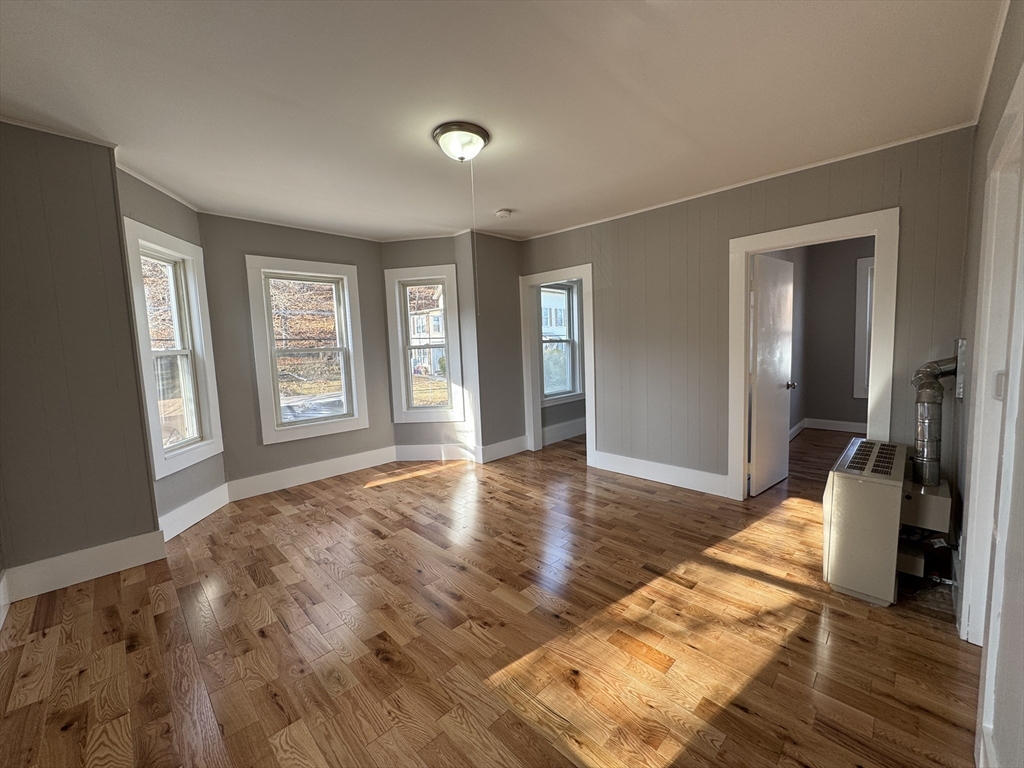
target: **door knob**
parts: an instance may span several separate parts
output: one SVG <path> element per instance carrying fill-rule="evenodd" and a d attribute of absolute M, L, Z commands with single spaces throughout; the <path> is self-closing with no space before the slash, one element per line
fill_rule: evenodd
<path fill-rule="evenodd" d="M 786 384 L 786 388 L 789 389 L 795 389 L 798 387 L 797 386 L 796 382 L 787 382 Z"/>

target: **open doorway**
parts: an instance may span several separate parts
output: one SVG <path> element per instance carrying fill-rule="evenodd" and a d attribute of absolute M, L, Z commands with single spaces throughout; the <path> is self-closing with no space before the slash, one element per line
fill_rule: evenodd
<path fill-rule="evenodd" d="M 525 411 L 527 446 L 528 450 L 539 450 L 545 445 L 587 433 L 588 464 L 593 456 L 596 442 L 594 394 L 594 369 L 591 264 L 520 277 L 520 286 L 524 371 Z"/>
<path fill-rule="evenodd" d="M 873 256 L 865 252 L 857 259 L 871 257 L 875 261 L 858 266 L 867 276 L 865 288 L 870 298 L 865 302 L 863 372 L 858 372 L 854 337 L 854 356 L 845 375 L 851 400 L 862 399 L 866 401 L 866 434 L 870 439 L 889 440 L 893 385 L 892 381 L 895 328 L 896 271 L 899 233 L 899 210 L 895 208 L 730 240 L 729 411 L 729 494 L 742 499 L 751 493 L 750 479 L 758 475 L 754 488 L 763 490 L 788 475 L 788 444 L 791 432 L 802 420 L 807 427 L 807 414 L 794 422 L 791 412 L 795 391 L 799 392 L 800 383 L 792 378 L 793 309 L 795 264 L 765 254 L 822 244 L 838 244 L 853 240 L 874 241 Z M 758 278 L 758 265 L 775 280 L 759 306 L 752 289 Z M 765 346 L 761 353 L 774 363 L 771 378 L 758 380 L 754 374 L 759 342 Z M 867 398 L 853 398 L 858 379 L 867 381 Z M 822 420 L 856 425 L 859 432 L 861 423 L 845 419 Z M 807 360 L 799 361 L 806 374 Z M 760 413 L 767 417 L 764 423 L 757 417 Z M 846 413 L 858 417 L 857 410 Z"/>
<path fill-rule="evenodd" d="M 871 323 L 875 237 L 868 236 L 767 252 L 752 256 L 752 294 L 750 344 L 750 495 L 756 495 L 788 476 L 787 443 L 807 427 L 863 435 L 867 432 Z"/>

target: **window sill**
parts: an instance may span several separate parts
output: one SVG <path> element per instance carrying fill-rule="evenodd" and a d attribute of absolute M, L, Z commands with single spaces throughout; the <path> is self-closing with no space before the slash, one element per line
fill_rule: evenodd
<path fill-rule="evenodd" d="M 170 453 L 162 453 L 154 458 L 154 479 L 158 480 L 174 474 L 202 461 L 222 453 L 223 449 L 223 441 L 219 436 L 181 448 Z"/>
<path fill-rule="evenodd" d="M 541 403 L 541 408 L 545 407 L 583 400 L 585 399 L 585 392 L 577 392 L 564 395 L 561 395 L 543 399 Z"/>
<path fill-rule="evenodd" d="M 404 423 L 430 423 L 461 422 L 465 420 L 463 408 L 448 408 L 446 409 L 403 410 L 395 413 L 393 423 L 397 424 Z"/>
<path fill-rule="evenodd" d="M 306 424 L 296 424 L 287 426 L 263 425 L 262 432 L 264 445 L 286 442 L 368 428 L 368 418 L 364 415 L 314 422 Z"/>

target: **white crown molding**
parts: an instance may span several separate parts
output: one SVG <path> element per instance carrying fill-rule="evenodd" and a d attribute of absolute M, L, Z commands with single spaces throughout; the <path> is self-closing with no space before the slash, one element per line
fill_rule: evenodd
<path fill-rule="evenodd" d="M 114 149 L 116 149 L 117 145 L 82 132 L 52 128 L 47 126 L 0 115 L 0 121 L 5 123 L 62 137 L 94 144 Z"/>
<path fill-rule="evenodd" d="M 999 21 L 990 48 L 975 111 L 975 125 L 979 122 L 985 98 L 987 93 L 999 46 L 1005 28 L 1006 20 L 1011 4 L 1011 0 L 1003 0 Z"/>
<path fill-rule="evenodd" d="M 784 176 L 866 155 L 974 126 L 978 123 L 976 118 L 975 120 L 936 130 L 871 148 L 797 167 L 748 180 L 640 209 L 538 235 L 523 238 L 522 242 L 538 239 L 624 218 L 712 195 Z"/>
<path fill-rule="evenodd" d="M 177 194 L 140 173 L 136 170 L 125 164 L 117 158 L 117 152 L 115 149 L 115 165 L 120 170 L 178 202 L 194 212 L 199 213 L 198 207 Z"/>

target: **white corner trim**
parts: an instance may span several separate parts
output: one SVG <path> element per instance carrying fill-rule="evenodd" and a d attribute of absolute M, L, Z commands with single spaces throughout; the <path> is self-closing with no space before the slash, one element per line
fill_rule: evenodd
<path fill-rule="evenodd" d="M 790 428 L 789 439 L 791 441 L 803 431 L 807 426 L 807 419 L 803 419 L 798 423 Z"/>
<path fill-rule="evenodd" d="M 596 468 L 633 476 L 698 492 L 735 499 L 739 499 L 729 476 L 669 465 L 598 451 L 588 452 L 588 464 Z"/>
<path fill-rule="evenodd" d="M 276 491 L 383 464 L 394 462 L 396 458 L 395 445 L 360 453 L 344 456 L 227 482 L 229 500 L 234 501 Z"/>
<path fill-rule="evenodd" d="M 182 505 L 159 517 L 159 527 L 164 536 L 165 541 L 178 535 L 185 530 L 201 521 L 230 502 L 227 484 L 222 484 L 208 492 Z"/>
<path fill-rule="evenodd" d="M 11 603 L 8 581 L 8 572 L 0 573 L 0 629 L 2 629 Z"/>
<path fill-rule="evenodd" d="M 124 539 L 10 568 L 4 574 L 7 596 L 10 602 L 14 602 L 165 558 L 164 537 L 160 530 Z"/>
<path fill-rule="evenodd" d="M 833 420 L 806 418 L 803 423 L 803 428 L 867 434 L 867 423 L 863 423 Z"/>
<path fill-rule="evenodd" d="M 420 444 L 416 445 L 395 445 L 396 461 L 459 461 L 464 460 L 475 461 L 475 451 L 469 446 L 458 444 Z"/>
<path fill-rule="evenodd" d="M 543 442 L 544 446 L 574 437 L 586 433 L 586 417 L 579 418 L 546 426 L 542 428 Z"/>
<path fill-rule="evenodd" d="M 512 439 L 484 446 L 476 446 L 475 453 L 475 459 L 477 463 L 486 463 L 518 453 L 522 452 L 527 450 L 527 440 L 525 435 L 523 435 Z"/>

